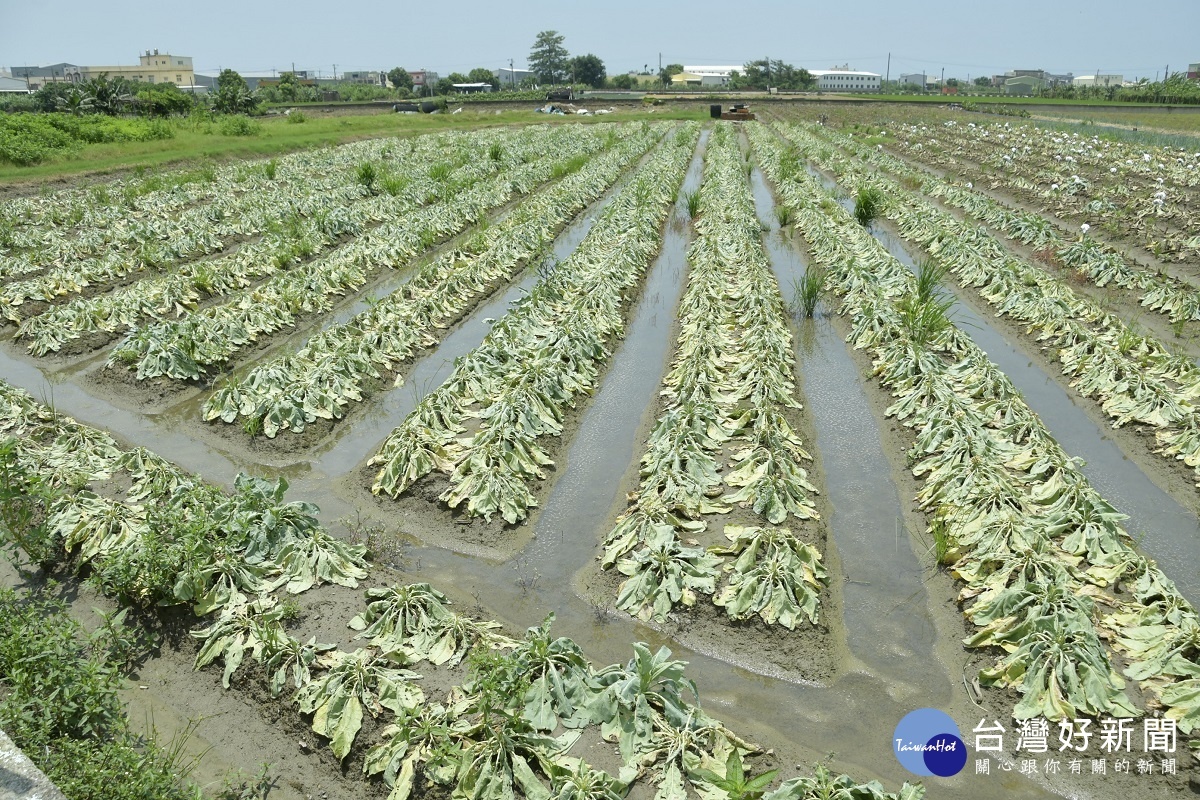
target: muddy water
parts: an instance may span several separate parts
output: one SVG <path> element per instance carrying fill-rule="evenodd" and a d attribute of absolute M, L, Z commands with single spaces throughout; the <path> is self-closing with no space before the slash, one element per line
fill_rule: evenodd
<path fill-rule="evenodd" d="M 928 599 L 923 583 L 924 570 L 905 527 L 903 506 L 891 473 L 876 421 L 870 410 L 861 376 L 844 343 L 826 319 L 806 320 L 795 329 L 795 349 L 808 410 L 818 435 L 813 447 L 821 453 L 829 498 L 836 511 L 827 523 L 845 572 L 845 620 L 849 647 L 856 658 L 890 679 L 909 683 L 918 669 L 924 678 L 922 692 L 935 691 L 946 684 L 945 669 L 932 656 L 936 633 L 926 606 Z M 805 271 L 805 263 L 795 248 L 777 229 L 763 239 L 787 303 L 795 294 L 792 284 Z M 773 229 L 774 198 L 759 169 L 752 172 L 752 183 L 759 220 Z M 906 665 L 902 672 L 895 669 L 898 663 Z"/>
<path fill-rule="evenodd" d="M 1200 539 L 1200 524 L 1196 517 L 1158 487 L 1134 462 L 1127 458 L 1102 427 L 1077 405 L 1063 387 L 1032 361 L 1022 342 L 1008 339 L 990 324 L 989 319 L 972 304 L 959 297 L 952 314 L 955 324 L 974 341 L 1009 378 L 1066 451 L 1085 460 L 1083 471 L 1098 492 L 1129 518 L 1123 526 L 1139 542 L 1141 550 L 1153 557 L 1191 603 L 1200 605 L 1200 573 L 1195 560 L 1197 543 Z M 902 240 L 887 231 L 874 230 L 873 234 L 898 260 L 915 270 L 914 259 Z"/>
<path fill-rule="evenodd" d="M 61 382 L 58 375 L 23 361 L 9 353 L 7 348 L 0 348 L 0 379 L 26 390 L 36 399 L 86 424 L 109 431 L 131 445 L 140 445 L 170 459 L 183 468 L 203 475 L 216 484 L 232 487 L 235 475 L 240 471 L 264 473 L 256 464 L 232 458 L 219 450 L 198 442 L 185 431 L 173 425 L 164 425 L 159 415 L 150 415 L 123 409 L 92 395 L 79 385 L 71 382 Z"/>

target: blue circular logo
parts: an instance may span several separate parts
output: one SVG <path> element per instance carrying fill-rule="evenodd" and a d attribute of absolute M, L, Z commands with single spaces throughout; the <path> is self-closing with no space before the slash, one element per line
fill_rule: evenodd
<path fill-rule="evenodd" d="M 900 764 L 912 774 L 925 777 L 935 776 L 950 777 L 960 772 L 967 762 L 967 751 L 956 724 L 945 712 L 930 708 L 921 708 L 908 713 L 896 727 L 893 737 L 893 746 L 895 755 Z"/>

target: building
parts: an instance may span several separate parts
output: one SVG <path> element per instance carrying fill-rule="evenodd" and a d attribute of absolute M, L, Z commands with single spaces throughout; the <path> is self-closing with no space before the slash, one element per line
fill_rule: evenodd
<path fill-rule="evenodd" d="M 387 81 L 385 72 L 377 71 L 346 71 L 342 73 L 341 81 L 346 83 L 381 86 L 385 86 Z"/>
<path fill-rule="evenodd" d="M 1114 74 L 1097 74 L 1093 75 L 1083 75 L 1075 77 L 1071 84 L 1075 86 L 1093 87 L 1097 86 L 1102 87 L 1120 87 L 1124 83 L 1122 75 Z"/>
<path fill-rule="evenodd" d="M 712 86 L 724 86 L 728 84 L 734 72 L 742 72 L 745 68 L 741 66 L 691 66 L 685 65 L 683 73 L 690 77 L 685 81 L 689 85 Z"/>
<path fill-rule="evenodd" d="M 66 63 L 59 63 L 44 67 L 16 66 L 10 68 L 11 77 L 25 80 L 30 91 L 36 91 L 47 83 L 64 82 L 79 82 L 78 66 Z"/>
<path fill-rule="evenodd" d="M 531 70 L 521 69 L 502 68 L 492 71 L 497 83 L 501 88 L 501 90 L 519 87 L 523 81 L 534 78 L 534 74 Z"/>
<path fill-rule="evenodd" d="M 1006 94 L 1022 96 L 1031 96 L 1048 87 L 1049 85 L 1048 81 L 1040 77 L 1031 75 L 1027 76 L 1017 76 L 1006 79 L 1004 86 L 1004 91 Z"/>
<path fill-rule="evenodd" d="M 26 94 L 30 93 L 29 84 L 25 79 L 5 76 L 0 76 L 0 94 Z"/>
<path fill-rule="evenodd" d="M 1200 63 L 1188 64 L 1187 79 L 1200 81 Z"/>
<path fill-rule="evenodd" d="M 828 91 L 844 93 L 849 92 L 880 92 L 882 85 L 882 76 L 876 73 L 852 70 L 845 68 L 837 68 L 828 70 L 809 70 L 810 74 L 817 80 L 817 90 L 822 91 Z"/>
<path fill-rule="evenodd" d="M 1046 73 L 1043 78 L 1048 81 L 1050 87 L 1061 86 L 1071 86 L 1074 82 L 1074 74 L 1069 72 L 1060 74 L 1050 73 Z"/>
<path fill-rule="evenodd" d="M 925 88 L 928 82 L 927 74 L 921 73 L 916 73 L 912 74 L 901 74 L 898 82 L 903 85 L 911 85 Z"/>
<path fill-rule="evenodd" d="M 435 72 L 426 70 L 419 70 L 410 72 L 413 82 L 413 91 L 418 94 L 426 93 L 431 95 L 436 89 L 436 85 L 439 79 L 439 75 Z"/>
<path fill-rule="evenodd" d="M 484 93 L 492 92 L 494 87 L 490 82 L 478 82 L 476 83 L 455 83 L 451 85 L 455 92 L 461 94 Z"/>
<path fill-rule="evenodd" d="M 195 84 L 192 58 L 188 56 L 180 56 L 148 50 L 139 56 L 139 65 L 81 66 L 76 68 L 81 81 L 87 81 L 106 74 L 109 78 L 123 77 L 129 80 L 150 83 L 169 83 L 179 86 Z"/>

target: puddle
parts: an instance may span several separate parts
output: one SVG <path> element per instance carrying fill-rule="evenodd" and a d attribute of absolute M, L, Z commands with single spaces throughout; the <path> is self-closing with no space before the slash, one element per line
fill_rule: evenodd
<path fill-rule="evenodd" d="M 623 340 L 618 343 L 600 387 L 591 400 L 567 452 L 562 477 L 557 480 L 536 523 L 533 540 L 519 558 L 533 562 L 559 597 L 544 597 L 552 607 L 563 604 L 571 595 L 571 580 L 574 573 L 595 556 L 602 530 L 608 523 L 626 471 L 640 456 L 640 431 L 645 414 L 651 413 L 670 353 L 674 313 L 683 289 L 687 248 L 692 238 L 683 196 L 700 186 L 704 148 L 709 133 L 702 130 L 699 146 L 685 176 L 673 214 L 667 224 L 660 253 L 648 271 L 645 284 Z"/>

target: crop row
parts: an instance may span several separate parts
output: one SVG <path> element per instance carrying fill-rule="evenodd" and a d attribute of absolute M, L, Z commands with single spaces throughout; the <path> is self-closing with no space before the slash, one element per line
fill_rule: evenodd
<path fill-rule="evenodd" d="M 970 648 L 999 647 L 1001 656 L 979 676 L 989 685 L 1016 687 L 1023 695 L 1013 714 L 1018 718 L 1069 719 L 1080 715 L 1121 717 L 1138 715 L 1104 644 L 1106 639 L 1131 662 L 1124 672 L 1167 709 L 1165 714 L 1187 733 L 1199 724 L 1200 641 L 1195 638 L 1197 614 L 1153 562 L 1140 555 L 1119 523 L 1123 517 L 1092 488 L 1076 462 L 1062 450 L 1002 372 L 944 316 L 948 305 L 927 268 L 916 279 L 804 172 L 797 155 L 763 127 L 752 131 L 757 150 L 784 203 L 798 214 L 796 228 L 808 242 L 814 260 L 830 269 L 828 283 L 843 301 L 839 312 L 852 320 L 851 343 L 874 354 L 875 371 L 896 399 L 887 412 L 913 431 L 914 443 L 909 454 L 914 474 L 924 481 L 918 496 L 941 559 L 965 585 L 958 598 L 977 631 L 963 642 Z M 1151 641 L 1151 630 L 1159 631 L 1162 641 Z"/>
<path fill-rule="evenodd" d="M 138 271 L 156 271 L 165 265 L 219 250 L 231 236 L 254 236 L 291 208 L 331 207 L 331 202 L 356 200 L 365 193 L 354 168 L 369 161 L 390 172 L 406 172 L 417 165 L 438 159 L 446 152 L 470 147 L 472 138 L 458 133 L 446 133 L 405 140 L 379 140 L 293 154 L 252 167 L 224 168 L 187 183 L 182 191 L 158 191 L 135 197 L 119 182 L 97 185 L 81 198 L 71 195 L 66 199 L 78 224 L 60 227 L 48 223 L 7 233 L 7 246 L 18 251 L 0 260 L 0 279 L 29 274 L 47 267 L 74 272 L 94 283 Z M 56 284 L 34 281 L 21 288 L 27 297 L 44 297 Z M 168 173 L 162 181 L 184 180 L 194 173 Z M 4 208 L 11 215 L 13 203 Z"/>
<path fill-rule="evenodd" d="M 630 163 L 647 151 L 663 132 L 663 127 L 645 128 L 631 135 L 557 184 L 522 201 L 514 211 L 463 244 L 423 267 L 411 280 L 348 321 L 323 330 L 298 349 L 257 365 L 243 377 L 230 379 L 207 399 L 203 409 L 204 420 L 221 419 L 229 424 L 244 416 L 247 426 L 273 438 L 283 429 L 299 433 L 316 419 L 341 419 L 350 403 L 361 401 L 367 385 L 393 370 L 419 350 L 438 343 L 437 329 L 442 329 L 545 250 L 568 221 L 611 186 Z"/>
<path fill-rule="evenodd" d="M 1081 296 L 1031 262 L 1015 257 L 981 227 L 962 221 L 874 170 L 869 171 L 847 159 L 819 158 L 823 167 L 838 165 L 841 179 L 852 191 L 863 185 L 874 186 L 886 194 L 885 212 L 903 236 L 919 244 L 930 253 L 933 263 L 944 265 L 964 285 L 974 287 L 998 314 L 1023 323 L 1053 352 L 1071 386 L 1087 397 L 1096 399 L 1116 428 L 1134 421 L 1155 428 L 1164 457 L 1192 462 L 1200 445 L 1200 429 L 1193 401 L 1200 395 L 1200 369 L 1188 357 L 1172 355 L 1157 339 L 1131 330 L 1122 319 Z M 802 152 L 819 155 L 820 143 L 800 128 L 790 128 L 787 135 L 802 145 Z"/>
<path fill-rule="evenodd" d="M 1085 234 L 1075 239 L 1067 239 L 1058 227 L 1038 214 L 1012 207 L 959 182 L 936 177 L 882 151 L 864 147 L 853 138 L 826 131 L 825 136 L 855 156 L 904 180 L 919 182 L 921 191 L 966 212 L 972 217 L 1041 252 L 1050 252 L 1061 263 L 1100 287 L 1112 284 L 1137 291 L 1142 305 L 1165 315 L 1173 322 L 1200 320 L 1200 289 L 1164 274 L 1147 270 L 1128 260 L 1117 250 Z"/>
<path fill-rule="evenodd" d="M 145 278 L 133 284 L 95 297 L 80 298 L 27 319 L 18 330 L 18 336 L 30 339 L 29 350 L 38 356 L 60 349 L 63 344 L 98 331 L 112 334 L 151 319 L 183 315 L 203 300 L 241 288 L 336 246 L 341 237 L 359 234 L 373 224 L 397 219 L 432 202 L 444 199 L 500 171 L 514 167 L 535 152 L 523 147 L 503 162 L 464 152 L 459 159 L 468 163 L 453 170 L 449 161 L 425 166 L 441 152 L 431 140 L 431 149 L 417 148 L 404 176 L 389 185 L 391 191 L 373 195 L 357 184 L 352 198 L 313 187 L 286 197 L 258 222 L 267 230 L 263 236 L 222 257 L 191 262 L 165 275 Z M 81 291 L 91 280 L 65 269 L 46 274 L 40 281 L 65 273 L 73 291 Z M 10 319 L 19 319 L 19 308 L 9 308 Z M 531 143 L 544 141 L 544 136 L 531 138 Z"/>
<path fill-rule="evenodd" d="M 466 502 L 466 514 L 490 519 L 497 512 L 511 525 L 524 518 L 536 502 L 528 484 L 546 476 L 542 468 L 553 463 L 536 441 L 543 436 L 561 436 L 563 417 L 579 397 L 592 393 L 598 374 L 609 354 L 607 343 L 623 334 L 625 307 L 662 244 L 662 224 L 668 215 L 698 136 L 697 126 L 688 125 L 657 150 L 608 204 L 578 248 L 501 320 L 475 350 L 458 360 L 454 372 L 441 387 L 427 396 L 392 433 L 369 463 L 381 466 L 372 490 L 395 497 L 435 469 L 449 474 L 450 487 L 440 496 L 452 509 Z M 475 431 L 460 439 L 472 420 L 479 420 Z"/>
<path fill-rule="evenodd" d="M 1118 237 L 1135 235 L 1142 246 L 1159 257 L 1187 263 L 1200 253 L 1200 197 L 1194 189 L 1200 181 L 1200 155 L 1161 148 L 1142 149 L 1093 138 L 1065 135 L 1035 127 L 965 126 L 950 122 L 935 130 L 924 127 L 902 127 L 888 138 L 890 144 L 916 158 L 959 171 L 969 164 L 963 159 L 973 159 L 994 187 L 1015 190 L 1037 204 L 1051 203 L 1055 214 L 1088 221 Z"/>
<path fill-rule="evenodd" d="M 196 669 L 222 662 L 224 687 L 247 678 L 241 666 L 256 662 L 272 695 L 292 702 L 342 762 L 358 742 L 365 776 L 379 776 L 390 789 L 389 800 L 407 800 L 420 785 L 443 787 L 457 796 L 501 800 L 518 795 L 553 800 L 621 800 L 636 782 L 655 789 L 657 798 L 683 797 L 689 790 L 717 800 L 735 800 L 748 779 L 763 793 L 776 779 L 777 770 L 753 777 L 747 759 L 763 752 L 700 709 L 697 687 L 665 647 L 655 652 L 638 642 L 628 663 L 594 667 L 574 641 L 549 633 L 553 614 L 518 640 L 499 633 L 497 624 L 459 614 L 444 595 L 425 583 L 368 589 L 365 609 L 347 624 L 366 645 L 351 651 L 289 634 L 276 593 L 283 583 L 294 593 L 328 579 L 351 586 L 366 575 L 362 550 L 333 539 L 320 528 L 313 505 L 282 500 L 287 485 L 240 476 L 234 494 L 224 495 L 145 450 L 122 451 L 107 435 L 55 414 L 18 390 L 0 383 L 0 422 L 7 480 L 22 482 L 50 514 L 44 524 L 29 527 L 24 538 L 4 542 L 47 564 L 61 562 L 61 547 L 75 552 L 101 590 L 147 607 L 162 603 L 188 603 L 205 624 L 190 633 L 198 642 Z M 924 788 L 906 784 L 894 795 L 875 782 L 861 784 L 818 767 L 815 775 L 787 779 L 765 797 L 769 800 L 811 800 L 838 792 L 864 800 L 921 800 Z M 615 775 L 569 754 L 587 730 L 615 745 L 622 765 Z M 450 669 L 465 663 L 466 675 L 440 700 L 427 695 L 415 666 Z M 133 483 L 122 501 L 79 490 L 105 486 L 119 471 Z M 377 719 L 377 739 L 369 744 L 359 740 L 365 717 Z"/>
<path fill-rule="evenodd" d="M 651 433 L 640 465 L 641 485 L 606 540 L 601 565 L 616 568 L 627 577 L 618 590 L 617 607 L 644 619 L 664 620 L 675 605 L 693 606 L 700 594 L 708 595 L 735 620 L 759 615 L 765 622 L 793 628 L 805 618 L 815 624 L 820 591 L 827 576 L 818 550 L 778 525 L 790 516 L 802 521 L 819 517 L 808 495 L 815 491 L 801 463 L 811 459 L 783 413 L 796 408 L 792 339 L 778 288 L 765 254 L 736 134 L 731 125 L 717 125 L 707 147 L 696 240 L 689 249 L 689 283 L 680 304 L 678 346 L 662 392 L 665 406 Z M 751 509 L 766 527 L 726 525 L 727 545 L 707 548 L 683 541 L 706 529 L 705 515 L 728 513 L 735 504 Z M 724 572 L 726 579 L 718 592 L 717 583 Z"/>
<path fill-rule="evenodd" d="M 135 329 L 114 351 L 109 362 L 136 370 L 137 380 L 163 376 L 178 379 L 196 379 L 261 337 L 294 326 L 299 316 L 321 314 L 333 306 L 334 298 L 365 285 L 369 275 L 384 267 L 399 268 L 446 237 L 459 233 L 514 197 L 527 193 L 560 171 L 595 153 L 609 140 L 599 131 L 584 129 L 569 135 L 542 139 L 533 144 L 543 158 L 475 185 L 433 205 L 422 207 L 394 222 L 386 223 L 324 257 L 274 275 L 262 283 L 232 295 L 222 303 L 205 307 L 178 320 L 167 320 Z"/>
<path fill-rule="evenodd" d="M 144 606 L 188 603 L 199 616 L 284 585 L 295 594 L 325 581 L 354 587 L 363 573 L 363 548 L 350 546 L 324 531 L 315 518 L 315 506 L 283 500 L 287 484 L 239 475 L 233 495 L 220 492 L 145 449 L 123 450 L 108 434 L 78 423 L 39 404 L 22 391 L 0 383 L 0 430 L 7 482 L 22 486 L 28 501 L 45 501 L 45 521 L 39 527 L 33 514 L 18 543 L 34 560 L 48 564 L 69 554 L 90 566 L 94 582 L 105 591 Z M 121 497 L 90 491 L 89 484 L 106 482 L 119 476 L 130 484 Z"/>

